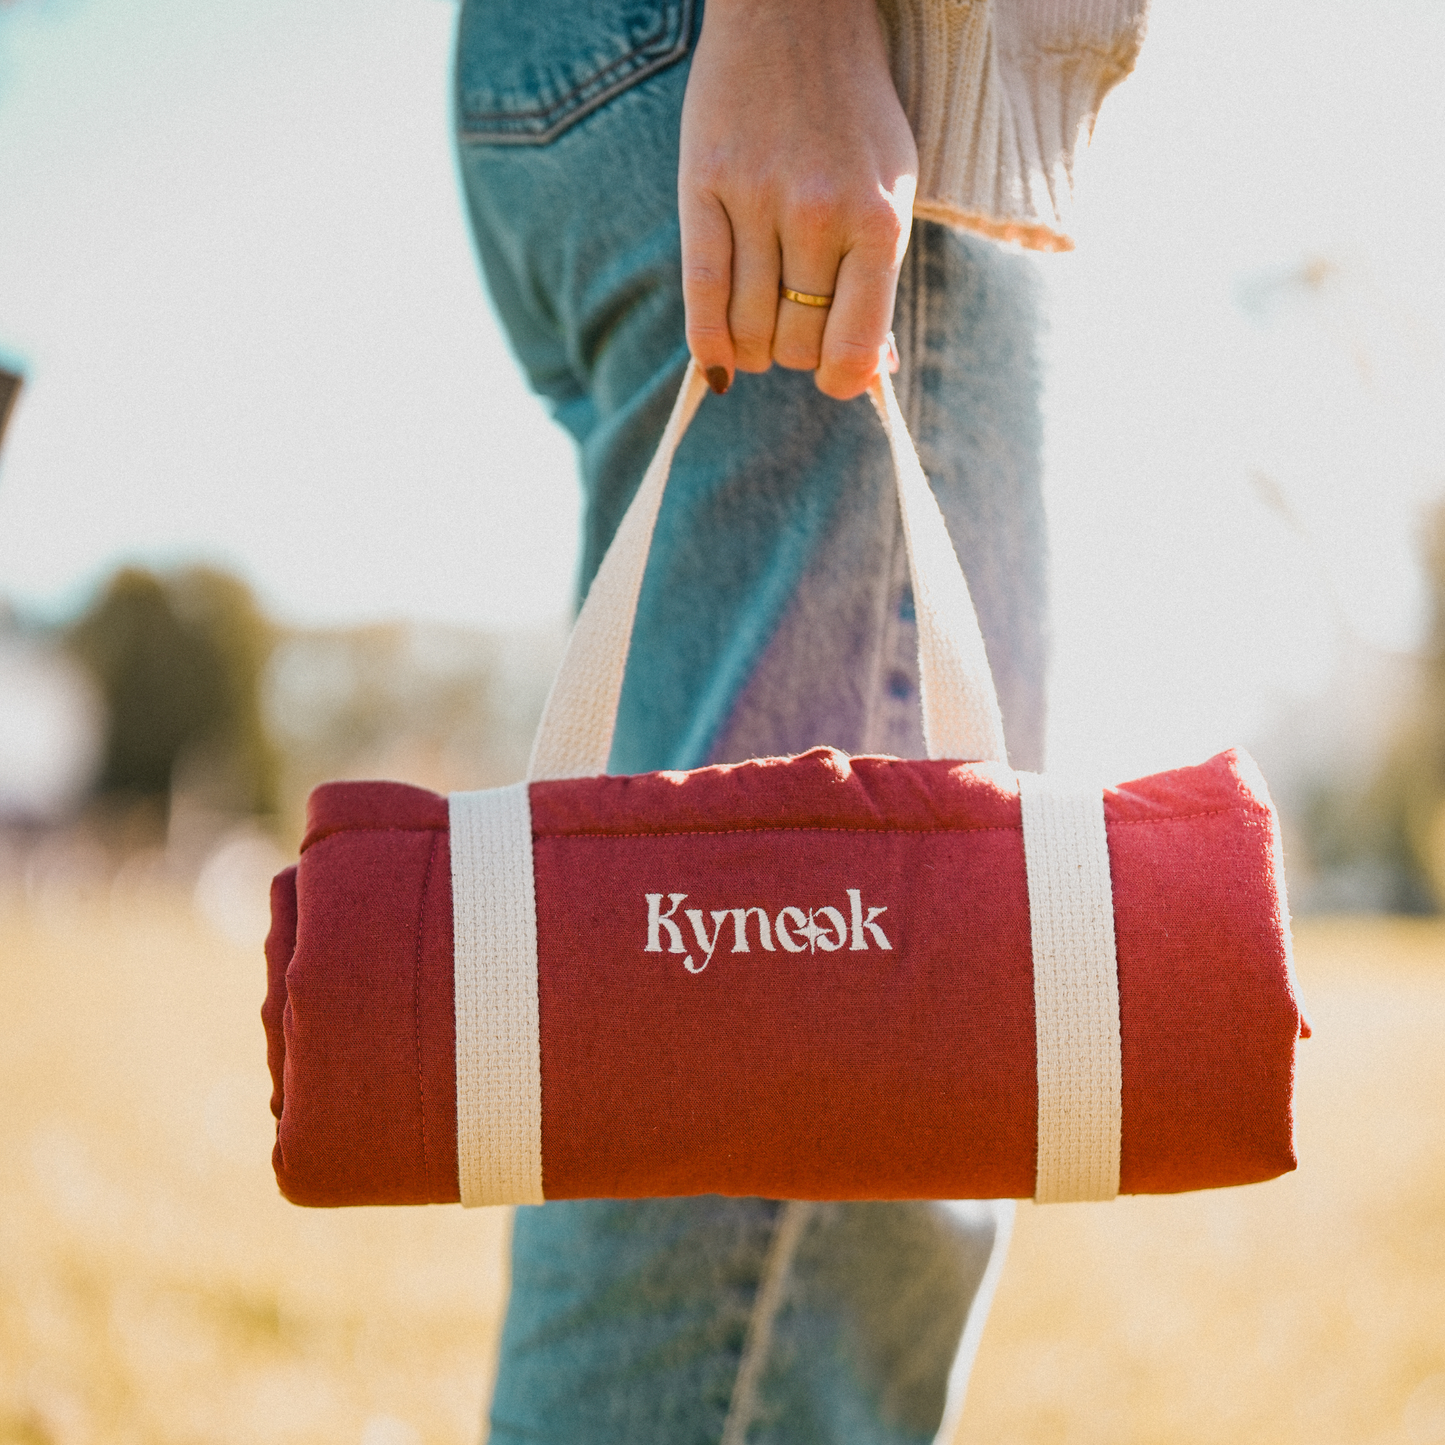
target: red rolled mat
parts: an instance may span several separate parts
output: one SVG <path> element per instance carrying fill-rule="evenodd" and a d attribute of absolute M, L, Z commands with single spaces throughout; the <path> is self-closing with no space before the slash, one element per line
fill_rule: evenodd
<path fill-rule="evenodd" d="M 544 1190 L 547 1198 L 722 1194 L 814 1199 L 1024 1197 L 1034 1194 L 1037 1096 L 1029 907 L 1017 780 L 1001 766 L 857 757 L 820 749 L 803 755 L 686 772 L 540 782 L 530 785 L 537 917 Z M 313 792 L 300 861 L 274 880 L 265 1020 L 278 1130 L 273 1164 L 284 1195 L 304 1205 L 448 1202 L 458 1200 L 451 880 L 446 799 L 397 783 L 334 783 Z M 1121 1193 L 1170 1192 L 1262 1181 L 1295 1168 L 1291 1115 L 1295 1040 L 1307 1034 L 1293 986 L 1274 817 L 1252 761 L 1235 753 L 1104 791 L 1113 890 L 1122 1049 Z"/>

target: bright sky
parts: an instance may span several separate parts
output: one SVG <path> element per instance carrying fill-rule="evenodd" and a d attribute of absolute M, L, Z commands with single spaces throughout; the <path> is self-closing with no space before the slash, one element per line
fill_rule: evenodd
<path fill-rule="evenodd" d="M 0 7 L 0 355 L 22 362 L 29 380 L 0 464 L 0 594 L 52 615 L 74 606 L 117 561 L 210 558 L 240 570 L 283 619 L 312 623 L 404 615 L 504 628 L 560 615 L 570 592 L 578 514 L 570 445 L 520 385 L 480 288 L 459 207 L 448 133 L 448 49 L 455 8 L 443 0 L 19 0 Z M 1078 253 L 1038 261 L 1050 289 L 1048 455 L 1055 586 L 1054 762 L 1093 761 L 1115 777 L 1194 759 L 1255 733 L 1281 706 L 1326 686 L 1344 628 L 1386 648 L 1418 641 L 1423 606 L 1414 550 L 1421 505 L 1445 491 L 1445 288 L 1442 281 L 1445 7 L 1427 0 L 1157 3 L 1138 73 L 1108 101 L 1081 181 Z"/>

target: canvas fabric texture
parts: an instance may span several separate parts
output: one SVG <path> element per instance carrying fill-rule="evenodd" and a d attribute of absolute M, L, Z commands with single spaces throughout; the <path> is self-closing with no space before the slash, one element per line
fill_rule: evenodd
<path fill-rule="evenodd" d="M 822 749 L 798 757 L 666 774 L 547 781 L 530 784 L 537 909 L 544 1195 L 550 1199 L 716 1193 L 802 1199 L 1030 1197 L 1035 1193 L 1038 1103 L 1033 961 L 1018 779 L 1001 765 L 853 758 Z M 447 800 L 400 784 L 330 784 L 316 791 L 300 863 L 276 880 L 266 1015 L 279 1132 L 275 1160 L 282 1191 L 301 1204 L 458 1200 Z M 1295 1040 L 1306 1032 L 1294 986 L 1277 860 L 1277 826 L 1258 772 L 1242 753 L 1105 791 L 1118 963 L 1121 1075 L 1120 1193 L 1169 1192 L 1259 1181 L 1293 1169 L 1292 1098 Z M 661 921 L 649 952 L 649 892 L 665 912 L 677 892 L 678 949 Z M 733 908 L 766 913 L 774 947 L 763 946 L 759 913 L 745 916 L 742 952 Z"/>
<path fill-rule="evenodd" d="M 884 428 L 893 462 L 916 616 L 921 710 L 926 751 L 931 758 L 950 757 L 1005 761 L 1007 757 L 1002 716 L 974 606 L 942 516 L 908 432 L 888 374 L 880 373 L 868 392 Z"/>
<path fill-rule="evenodd" d="M 540 1112 L 541 1088 L 537 986 L 536 912 L 532 861 L 530 804 L 525 783 L 451 795 L 448 802 L 453 908 L 458 1177 L 462 1204 L 543 1203 Z"/>
<path fill-rule="evenodd" d="M 414 790 L 384 787 L 347 798 L 343 829 L 332 826 L 341 810 L 311 801 L 313 821 L 299 864 L 280 873 L 272 886 L 272 927 L 267 939 L 268 991 L 263 1008 L 278 1129 L 273 1161 L 283 1193 L 316 1204 L 408 1204 L 458 1198 L 452 897 L 445 800 L 413 797 Z"/>
<path fill-rule="evenodd" d="M 1028 889 L 1034 986 L 1038 1123 L 1035 1202 L 1106 1201 L 1118 1193 L 1121 1122 L 1121 1071 L 1118 978 L 1107 827 L 1100 788 L 1072 785 L 1030 773 L 1019 777 Z"/>

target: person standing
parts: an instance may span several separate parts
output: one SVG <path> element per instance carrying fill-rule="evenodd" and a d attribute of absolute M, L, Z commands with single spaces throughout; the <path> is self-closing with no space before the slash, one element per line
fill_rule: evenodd
<path fill-rule="evenodd" d="M 900 402 L 969 581 L 998 689 L 1013 766 L 1041 767 L 1044 723 L 1045 571 L 1035 280 L 1029 259 L 996 243 L 1065 248 L 1060 212 L 1076 142 L 1110 86 L 1130 69 L 1143 29 L 1139 0 L 706 0 L 464 0 L 458 30 L 455 106 L 461 181 L 484 278 L 521 367 L 578 444 L 585 506 L 579 588 L 584 594 L 660 437 L 690 355 L 714 388 L 679 449 L 652 543 L 619 710 L 610 770 L 629 773 L 796 752 L 827 742 L 846 751 L 922 756 L 915 626 L 888 449 L 863 393 L 881 366 L 896 367 Z M 519 1211 L 490 1438 L 494 1443 L 919 1445 L 952 1430 L 1012 1216 L 1008 1203 L 871 1202 L 805 1205 L 710 1197 L 672 1200 L 555 1202 Z"/>

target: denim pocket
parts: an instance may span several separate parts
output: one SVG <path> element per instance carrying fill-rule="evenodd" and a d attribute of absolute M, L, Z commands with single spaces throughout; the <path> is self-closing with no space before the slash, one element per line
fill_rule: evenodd
<path fill-rule="evenodd" d="M 508 145 L 542 145 L 627 88 L 685 56 L 692 39 L 694 0 L 465 0 L 459 24 L 456 70 L 457 124 L 461 140 Z"/>

